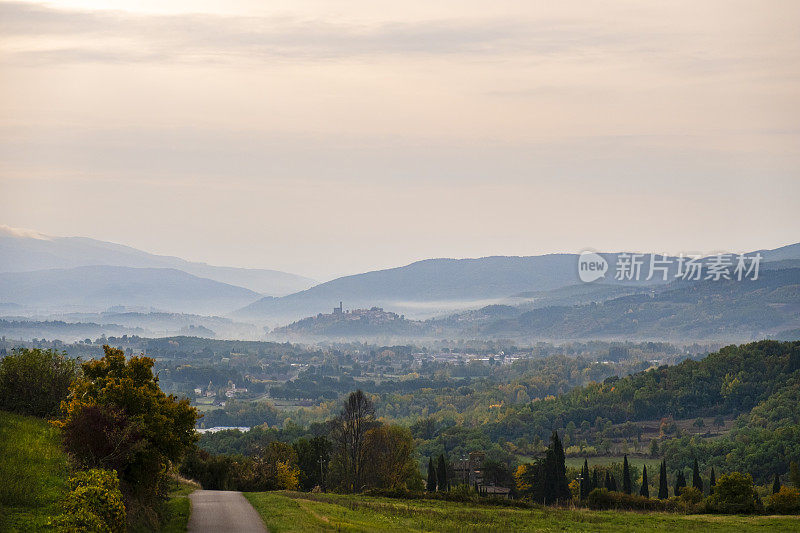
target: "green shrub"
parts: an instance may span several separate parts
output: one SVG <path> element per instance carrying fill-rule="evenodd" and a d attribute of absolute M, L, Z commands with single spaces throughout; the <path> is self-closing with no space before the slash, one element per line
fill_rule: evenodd
<path fill-rule="evenodd" d="M 771 495 L 767 505 L 767 510 L 772 513 L 779 514 L 795 514 L 800 512 L 800 492 L 797 488 L 793 488 L 786 486 L 782 486 L 778 492 Z"/>
<path fill-rule="evenodd" d="M 121 533 L 126 530 L 126 512 L 116 472 L 99 469 L 93 469 L 79 472 L 69 479 L 70 491 L 64 502 L 64 512 L 56 520 L 56 524 L 61 530 L 79 533 L 100 532 Z"/>
<path fill-rule="evenodd" d="M 711 510 L 721 513 L 734 514 L 754 513 L 760 511 L 762 506 L 753 484 L 752 475 L 734 472 L 727 475 L 722 475 L 717 481 L 713 495 L 708 499 Z"/>
<path fill-rule="evenodd" d="M 643 496 L 631 494 L 626 494 L 622 492 L 610 491 L 604 488 L 598 488 L 591 491 L 588 496 L 586 502 L 591 509 L 602 510 L 614 509 L 625 510 L 646 510 L 650 511 L 671 510 L 675 507 L 674 502 L 651 499 Z"/>
<path fill-rule="evenodd" d="M 607 510 L 613 508 L 614 502 L 610 492 L 605 488 L 596 488 L 591 491 L 588 496 L 586 501 L 589 508 L 599 510 Z"/>
<path fill-rule="evenodd" d="M 75 360 L 67 358 L 66 353 L 50 350 L 19 348 L 0 360 L 0 409 L 13 412 L 40 417 L 51 417 L 57 415 L 61 402 L 67 398 L 70 385 L 77 375 L 77 365 Z"/>

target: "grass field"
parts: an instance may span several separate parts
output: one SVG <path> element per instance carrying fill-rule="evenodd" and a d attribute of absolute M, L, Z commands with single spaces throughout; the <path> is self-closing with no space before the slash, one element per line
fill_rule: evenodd
<path fill-rule="evenodd" d="M 611 532 L 630 531 L 635 532 L 673 530 L 692 531 L 735 531 L 739 533 L 754 531 L 800 531 L 800 517 L 694 515 L 554 509 L 547 508 L 521 509 L 430 500 L 405 500 L 345 495 L 284 492 L 245 493 L 246 498 L 253 504 L 272 533 L 314 531 L 450 531 L 458 532 L 479 531 L 528 531 L 533 532 L 568 531 Z"/>
<path fill-rule="evenodd" d="M 43 420 L 0 411 L 0 532 L 31 532 L 46 529 L 49 518 L 59 513 L 59 502 L 67 491 L 68 461 L 59 444 L 58 430 Z"/>

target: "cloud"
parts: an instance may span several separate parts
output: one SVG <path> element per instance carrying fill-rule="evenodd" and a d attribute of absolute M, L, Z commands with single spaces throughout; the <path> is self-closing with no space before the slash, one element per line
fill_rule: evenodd
<path fill-rule="evenodd" d="M 573 51 L 602 48 L 621 49 L 646 47 L 654 37 L 652 28 L 621 33 L 612 28 L 588 20 L 559 18 L 543 18 L 524 20 L 505 18 L 428 20 L 417 22 L 387 21 L 361 24 L 289 17 L 248 17 L 207 14 L 159 15 L 97 10 L 89 11 L 59 9 L 21 2 L 0 2 L 0 34 L 6 42 L 13 40 L 16 45 L 2 53 L 6 58 L 25 62 L 63 62 L 67 61 L 108 62 L 222 60 L 232 57 L 317 60 L 384 55 L 435 55 L 466 54 L 479 56 L 533 54 L 545 56 Z"/>
<path fill-rule="evenodd" d="M 52 240 L 52 237 L 39 232 L 35 230 L 20 228 L 16 228 L 6 225 L 0 224 L 0 236 L 4 235 L 16 238 L 30 238 L 40 240 Z"/>

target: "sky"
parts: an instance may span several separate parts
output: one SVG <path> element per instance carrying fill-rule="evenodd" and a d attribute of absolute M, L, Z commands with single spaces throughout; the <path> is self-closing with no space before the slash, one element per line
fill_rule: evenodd
<path fill-rule="evenodd" d="M 364 1 L 62 0 L 58 2 L 0 2 L 0 224 L 52 234 L 86 236 L 214 264 L 284 270 L 323 280 L 346 274 L 403 265 L 422 258 L 524 255 L 581 250 L 677 252 L 745 251 L 800 242 L 800 2 L 723 0 L 654 2 L 631 1 Z"/>

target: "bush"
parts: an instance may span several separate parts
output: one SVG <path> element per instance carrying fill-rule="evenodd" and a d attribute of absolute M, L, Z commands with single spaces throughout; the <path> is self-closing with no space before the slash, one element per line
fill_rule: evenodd
<path fill-rule="evenodd" d="M 81 467 L 115 470 L 119 473 L 120 485 L 125 498 L 129 519 L 134 523 L 141 521 L 151 528 L 156 527 L 166 497 L 168 482 L 167 470 L 172 464 L 177 463 L 197 439 L 194 429 L 197 413 L 187 400 L 168 396 L 159 388 L 158 379 L 151 371 L 155 360 L 145 357 L 131 357 L 128 361 L 122 351 L 104 345 L 105 357 L 81 364 L 83 375 L 70 385 L 70 396 L 63 406 L 65 417 L 60 423 L 65 448 Z"/>
<path fill-rule="evenodd" d="M 602 510 L 614 509 L 627 510 L 645 510 L 652 511 L 671 510 L 675 507 L 673 502 L 647 498 L 643 496 L 613 491 L 609 491 L 604 488 L 598 488 L 591 491 L 588 496 L 586 502 L 591 509 Z"/>
<path fill-rule="evenodd" d="M 80 472 L 70 477 L 69 482 L 70 491 L 64 502 L 64 513 L 56 519 L 55 525 L 65 531 L 78 533 L 89 532 L 100 532 L 121 533 L 126 530 L 126 513 L 116 472 L 99 469 L 93 469 Z"/>
<path fill-rule="evenodd" d="M 719 513 L 736 514 L 751 513 L 760 511 L 762 506 L 754 487 L 751 475 L 734 472 L 727 475 L 722 475 L 717 481 L 713 494 L 709 499 L 709 505 L 712 510 Z"/>
<path fill-rule="evenodd" d="M 800 512 L 800 491 L 796 488 L 782 486 L 779 492 L 772 494 L 768 502 L 767 509 L 769 512 L 777 514 L 795 514 Z"/>
<path fill-rule="evenodd" d="M 77 375 L 77 365 L 75 360 L 67 358 L 66 353 L 49 350 L 19 348 L 0 360 L 0 410 L 4 410 L 43 418 L 57 415 L 61 402 L 67 398 L 70 385 Z"/>
<path fill-rule="evenodd" d="M 586 502 L 589 508 L 599 510 L 607 510 L 613 508 L 614 504 L 614 500 L 612 497 L 610 492 L 605 488 L 596 488 L 591 491 L 588 496 Z"/>

